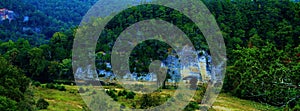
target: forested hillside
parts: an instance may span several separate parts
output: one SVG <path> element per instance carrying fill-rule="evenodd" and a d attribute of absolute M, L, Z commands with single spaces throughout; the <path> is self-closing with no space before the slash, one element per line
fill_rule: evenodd
<path fill-rule="evenodd" d="M 60 21 L 65 24 L 65 26 L 61 24 L 66 29 L 70 27 L 79 25 L 79 22 L 80 24 L 82 18 L 86 13 L 98 0 L 23 0 L 23 3 L 32 5 L 35 9 L 40 11 L 46 15 L 55 19 L 58 21 Z"/>
<path fill-rule="evenodd" d="M 300 8 L 299 3 L 297 3 L 286 1 L 255 1 L 251 2 L 247 1 L 237 1 L 235 2 L 208 2 L 208 6 L 216 18 L 222 31 L 226 43 L 228 58 L 228 66 L 225 80 L 224 91 L 232 92 L 235 96 L 267 103 L 278 106 L 284 106 L 294 100 L 299 100 L 299 73 L 299 57 L 300 46 L 299 23 L 299 14 Z"/>
<path fill-rule="evenodd" d="M 0 5 L 1 8 L 5 8 L 14 11 L 14 18 L 10 23 L 8 20 L 2 21 L 0 25 L 1 29 L 0 36 L 1 36 L 1 40 L 6 41 L 11 40 L 15 41 L 20 38 L 24 38 L 28 40 L 32 45 L 40 45 L 46 43 L 48 39 L 52 37 L 53 33 L 59 31 L 64 28 L 67 28 L 64 22 L 60 21 L 57 20 L 57 19 L 47 15 L 34 7 L 34 5 L 24 3 L 23 0 L 5 0 L 5 2 L 1 2 Z"/>
<path fill-rule="evenodd" d="M 15 15 L 13 20 L 11 22 L 5 21 L 0 24 L 1 29 L 4 29 L 0 31 L 1 40 L 5 41 L 9 40 L 13 40 L 15 41 L 19 38 L 25 38 L 33 45 L 40 45 L 48 42 L 48 41 L 52 36 L 55 32 L 61 31 L 65 31 L 71 28 L 78 26 L 81 21 L 83 17 L 87 12 L 98 0 L 3 0 L 5 1 L 0 3 L 0 8 L 5 8 L 14 11 Z M 102 10 L 101 16 L 109 16 L 108 10 L 116 10 L 120 8 L 123 4 L 134 4 L 139 3 L 133 0 L 131 2 L 121 1 L 115 4 L 113 9 L 106 8 L 102 8 L 107 10 Z M 101 7 L 110 7 L 103 3 Z"/>
<path fill-rule="evenodd" d="M 269 104 L 283 109 L 300 110 L 300 18 L 300 3 L 287 0 L 274 1 L 274 0 L 225 0 L 218 1 L 212 0 L 203 0 L 206 5 L 215 17 L 226 43 L 228 64 L 223 91 L 237 97 L 241 98 Z M 60 83 L 71 84 L 74 80 L 74 75 L 72 69 L 72 51 L 73 40 L 82 17 L 97 0 L 4 0 L 4 2 L 0 2 L 0 9 L 5 8 L 14 11 L 15 15 L 15 19 L 11 21 L 5 20 L 0 22 L 0 100 L 0 110 L 22 110 L 25 108 L 32 110 L 37 109 L 37 103 L 33 98 L 33 94 L 30 88 L 30 83 Z M 177 11 L 168 8 L 155 5 L 143 5 L 128 9 L 129 11 L 123 12 L 113 19 L 112 24 L 106 27 L 98 41 L 97 49 L 94 55 L 97 61 L 97 69 L 109 71 L 112 70 L 105 64 L 110 62 L 111 50 L 117 35 L 138 20 L 143 20 L 157 18 L 173 23 L 188 34 L 192 36 L 191 40 L 197 50 L 204 50 L 209 52 L 205 39 L 201 33 L 191 21 Z M 147 41 L 137 46 L 131 54 L 130 60 L 131 70 L 141 75 L 147 74 L 151 60 L 164 60 L 168 54 L 169 46 L 161 42 L 155 41 Z M 103 15 L 102 19 L 95 19 L 94 23 L 102 23 L 104 17 L 110 15 Z M 201 103 L 201 101 L 193 101 L 196 105 Z M 121 1 L 118 5 L 122 5 Z"/>

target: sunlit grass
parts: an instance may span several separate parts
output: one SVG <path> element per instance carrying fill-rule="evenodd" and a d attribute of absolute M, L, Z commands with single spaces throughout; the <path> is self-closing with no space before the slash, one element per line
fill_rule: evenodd
<path fill-rule="evenodd" d="M 277 107 L 272 106 L 265 104 L 260 103 L 247 100 L 243 100 L 236 97 L 234 97 L 229 94 L 220 94 L 217 99 L 213 106 L 214 109 L 222 111 L 228 110 L 239 111 L 241 110 L 246 111 L 255 111 L 260 110 L 262 111 L 271 110 L 273 111 L 277 109 Z"/>
<path fill-rule="evenodd" d="M 47 101 L 48 101 L 50 105 L 49 106 L 45 111 L 82 111 L 83 107 L 87 107 L 86 106 L 81 97 L 77 92 L 77 87 L 73 86 L 67 86 L 66 84 L 66 87 L 67 91 L 61 91 L 53 89 L 44 88 L 40 87 L 35 87 L 34 90 L 35 99 L 43 98 Z"/>
<path fill-rule="evenodd" d="M 55 89 L 51 89 L 39 87 L 33 87 L 34 94 L 35 96 L 35 100 L 42 98 L 46 99 L 49 103 L 50 104 L 48 108 L 42 111 L 81 111 L 85 108 L 87 107 L 85 103 L 82 99 L 79 93 L 77 92 L 78 88 L 77 86 L 63 85 L 65 86 L 67 90 L 65 91 L 60 91 Z M 255 102 L 246 100 L 244 100 L 234 97 L 229 94 L 220 94 L 217 99 L 213 106 L 214 109 L 218 111 L 223 111 L 232 110 L 236 111 L 245 110 L 275 110 L 276 108 L 277 107 L 270 106 L 268 105 Z M 137 103 L 142 96 L 142 94 L 136 92 L 136 96 L 132 99 L 127 99 L 123 96 L 118 97 L 118 102 L 130 108 L 135 108 L 132 106 L 135 102 L 138 108 L 139 107 L 139 103 Z M 155 95 L 165 96 L 169 95 L 173 96 L 173 95 L 175 91 L 176 90 L 164 89 L 160 91 L 162 92 L 155 92 L 154 91 Z M 96 87 L 95 89 L 89 88 L 89 91 L 88 91 L 82 94 L 84 95 L 90 95 L 93 91 L 94 90 L 98 90 L 100 89 Z M 106 89 L 113 89 L 117 87 L 111 86 L 105 86 Z M 82 89 L 87 90 L 87 86 Z M 124 90 L 119 88 L 118 91 L 122 90 Z M 89 97 L 91 96 L 87 96 L 85 97 Z"/>

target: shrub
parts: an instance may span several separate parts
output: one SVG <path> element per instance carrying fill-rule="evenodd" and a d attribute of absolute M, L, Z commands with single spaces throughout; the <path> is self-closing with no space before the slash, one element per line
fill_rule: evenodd
<path fill-rule="evenodd" d="M 133 99 L 134 98 L 136 94 L 133 92 L 131 91 L 126 94 L 126 99 Z"/>
<path fill-rule="evenodd" d="M 119 91 L 118 94 L 118 96 L 123 96 L 127 95 L 127 91 L 125 90 L 121 91 Z"/>
<path fill-rule="evenodd" d="M 78 93 L 85 93 L 85 91 L 81 86 L 78 91 L 80 92 Z"/>
<path fill-rule="evenodd" d="M 118 91 L 114 89 L 109 90 L 115 93 Z"/>
<path fill-rule="evenodd" d="M 31 84 L 36 87 L 40 87 L 41 85 L 41 83 L 39 81 L 35 81 Z"/>
<path fill-rule="evenodd" d="M 191 101 L 185 108 L 184 110 L 186 111 L 190 111 L 199 109 L 200 108 L 197 102 Z"/>
<path fill-rule="evenodd" d="M 123 91 L 119 91 L 118 94 L 118 96 L 124 96 L 123 93 Z"/>
<path fill-rule="evenodd" d="M 0 96 L 0 109 L 3 110 L 17 110 L 17 102 L 8 98 L 4 97 L 5 96 Z"/>
<path fill-rule="evenodd" d="M 97 93 L 94 89 L 92 93 L 93 94 L 97 94 Z"/>
<path fill-rule="evenodd" d="M 52 83 L 47 83 L 46 86 L 46 88 L 53 89 L 55 89 L 55 85 Z"/>
<path fill-rule="evenodd" d="M 161 88 L 157 88 L 159 89 L 155 90 L 155 92 L 162 92 L 162 89 Z"/>
<path fill-rule="evenodd" d="M 125 104 L 123 103 L 121 103 L 120 108 L 122 109 L 126 108 Z"/>
<path fill-rule="evenodd" d="M 66 91 L 66 88 L 62 85 L 55 87 L 60 91 Z"/>
<path fill-rule="evenodd" d="M 70 90 L 69 93 L 77 95 L 76 94 L 76 90 Z"/>
<path fill-rule="evenodd" d="M 118 97 L 117 99 L 118 96 L 115 94 L 116 90 L 112 89 L 114 90 L 109 90 L 105 91 L 109 96 L 113 98 L 114 101 L 118 101 Z"/>
<path fill-rule="evenodd" d="M 146 109 L 152 107 L 154 107 L 161 104 L 162 103 L 160 95 L 150 94 L 143 94 L 143 95 L 140 100 L 141 106 L 139 106 L 143 109 Z"/>
<path fill-rule="evenodd" d="M 288 104 L 287 106 L 293 110 L 291 111 L 300 111 L 300 102 L 300 98 L 298 98 L 299 100 L 296 100 L 296 99 L 293 101 L 289 103 Z"/>
<path fill-rule="evenodd" d="M 109 90 L 105 92 L 109 95 L 109 96 L 113 98 L 117 97 L 117 96 L 114 92 L 113 90 Z"/>
<path fill-rule="evenodd" d="M 294 111 L 300 111 L 300 105 L 298 105 L 294 107 L 293 110 Z"/>
<path fill-rule="evenodd" d="M 45 100 L 42 98 L 40 98 L 37 102 L 36 107 L 39 109 L 47 109 L 47 108 L 49 105 L 49 103 Z"/>
<path fill-rule="evenodd" d="M 55 84 L 51 83 L 47 83 L 46 86 L 46 88 L 52 89 L 56 89 L 60 91 L 66 91 L 66 88 L 62 85 Z"/>
<path fill-rule="evenodd" d="M 115 97 L 113 97 L 114 102 L 115 101 L 118 101 L 118 99 L 116 95 Z"/>
<path fill-rule="evenodd" d="M 122 88 L 124 87 L 120 84 L 116 84 L 115 87 L 118 88 Z"/>
<path fill-rule="evenodd" d="M 134 102 L 130 105 L 134 108 L 136 108 L 136 106 L 137 106 L 135 102 Z"/>

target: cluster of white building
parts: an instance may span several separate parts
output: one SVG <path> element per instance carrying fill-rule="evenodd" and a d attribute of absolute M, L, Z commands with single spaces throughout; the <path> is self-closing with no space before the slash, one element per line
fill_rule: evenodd
<path fill-rule="evenodd" d="M 181 80 L 188 83 L 192 78 L 196 78 L 200 82 L 206 82 L 210 80 L 211 78 L 211 61 L 212 63 L 211 57 L 207 52 L 203 51 L 193 51 L 192 53 L 196 55 L 197 55 L 196 60 L 193 62 L 188 62 L 191 60 L 180 60 L 178 56 L 177 57 L 175 53 L 173 54 L 169 54 L 169 55 L 166 60 L 163 60 L 160 67 L 163 68 L 168 68 L 167 72 L 171 77 L 172 78 L 167 81 L 170 82 L 178 82 Z M 96 69 L 96 71 L 91 70 L 91 66 L 89 66 L 85 68 L 78 68 L 76 72 L 77 78 L 97 78 L 99 77 L 94 74 L 102 75 L 103 79 L 104 78 L 112 80 L 117 76 L 110 70 L 100 69 Z M 131 73 L 128 73 L 123 76 L 123 79 L 131 81 L 156 81 L 158 80 L 157 75 L 153 73 L 145 74 L 143 75 L 145 76 L 140 76 L 135 72 Z M 105 63 L 107 68 L 111 70 L 112 67 L 110 63 Z M 185 63 L 181 63 L 181 61 L 189 61 Z M 192 50 L 186 49 L 183 50 L 187 51 L 191 51 Z M 180 54 L 181 53 L 186 53 L 184 52 L 179 52 L 179 56 Z"/>
<path fill-rule="evenodd" d="M 14 11 L 9 10 L 5 8 L 1 9 L 0 10 L 0 17 L 1 17 L 0 21 L 9 20 L 10 21 L 14 19 L 14 14 L 15 16 Z"/>

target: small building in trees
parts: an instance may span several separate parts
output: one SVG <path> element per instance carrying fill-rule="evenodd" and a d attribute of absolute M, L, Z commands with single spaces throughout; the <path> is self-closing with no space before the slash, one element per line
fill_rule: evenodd
<path fill-rule="evenodd" d="M 13 20 L 15 15 L 14 11 L 9 10 L 5 8 L 1 8 L 3 9 L 0 9 L 0 17 L 1 17 L 0 21 L 9 20 L 9 21 Z"/>

